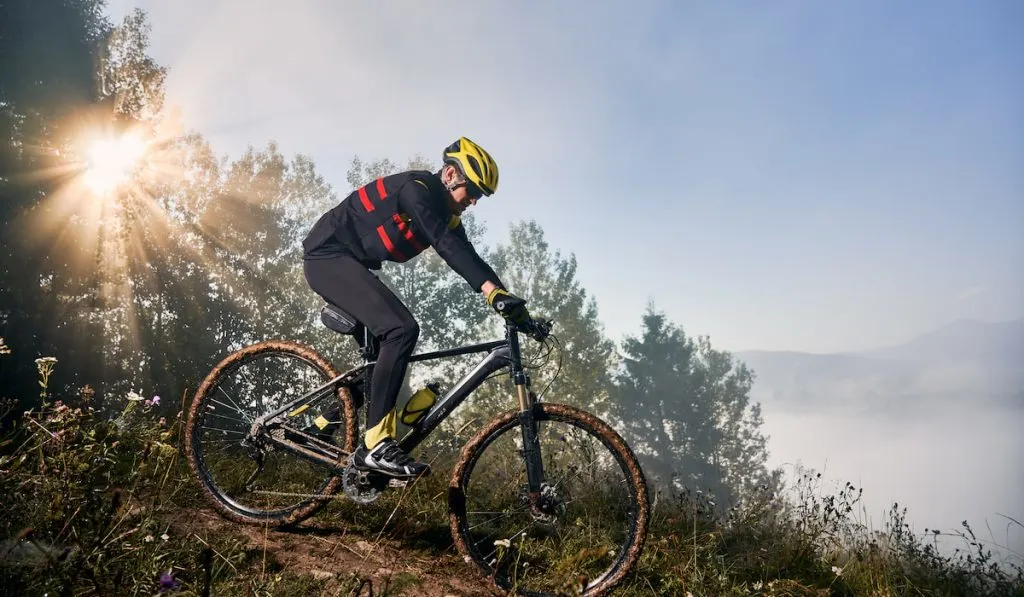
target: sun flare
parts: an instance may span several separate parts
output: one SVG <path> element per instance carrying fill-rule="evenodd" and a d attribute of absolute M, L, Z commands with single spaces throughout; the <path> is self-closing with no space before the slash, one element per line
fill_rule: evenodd
<path fill-rule="evenodd" d="M 87 149 L 87 168 L 83 175 L 83 182 L 96 194 L 106 194 L 127 182 L 146 154 L 147 144 L 140 136 L 129 133 L 115 138 L 101 138 L 90 143 Z"/>

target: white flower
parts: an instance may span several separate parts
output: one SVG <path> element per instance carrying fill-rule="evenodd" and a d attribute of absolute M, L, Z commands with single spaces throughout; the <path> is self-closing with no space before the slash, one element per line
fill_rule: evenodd
<path fill-rule="evenodd" d="M 148 535 L 144 537 L 144 541 L 145 543 L 149 543 L 153 541 L 154 539 L 154 537 L 152 535 Z"/>
<path fill-rule="evenodd" d="M 161 539 L 164 541 L 168 541 L 169 539 L 169 535 L 165 533 L 161 535 Z"/>
<path fill-rule="evenodd" d="M 837 577 L 841 575 L 842 572 L 842 568 L 837 566 L 832 566 L 831 570 Z"/>
<path fill-rule="evenodd" d="M 510 540 L 508 539 L 499 539 L 501 540 L 496 540 L 494 543 L 495 546 L 509 548 L 510 546 Z"/>
<path fill-rule="evenodd" d="M 140 402 L 145 400 L 141 395 L 133 391 L 130 391 L 127 396 L 127 400 L 135 402 Z"/>

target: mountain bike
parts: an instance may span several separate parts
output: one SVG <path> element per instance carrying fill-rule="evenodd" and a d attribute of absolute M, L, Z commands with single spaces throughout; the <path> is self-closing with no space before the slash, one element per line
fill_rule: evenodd
<path fill-rule="evenodd" d="M 448 480 L 448 522 L 457 550 L 502 589 L 524 594 L 545 594 L 568 589 L 587 595 L 601 594 L 619 584 L 637 562 L 647 535 L 650 505 L 645 477 L 634 453 L 620 435 L 599 417 L 573 406 L 546 402 L 535 394 L 521 354 L 520 335 L 525 335 L 547 346 L 556 341 L 550 321 L 536 320 L 520 325 L 505 323 L 505 339 L 412 355 L 410 363 L 485 352 L 483 359 L 439 396 L 398 441 L 407 453 L 418 447 L 464 401 L 489 378 L 508 374 L 518 407 L 489 419 L 462 447 Z M 328 304 L 321 309 L 321 321 L 330 329 L 357 339 L 363 363 L 343 373 L 313 348 L 288 340 L 267 340 L 237 350 L 218 363 L 201 383 L 191 404 L 186 429 L 186 449 L 190 466 L 211 503 L 223 516 L 240 523 L 279 526 L 294 525 L 321 510 L 338 492 L 360 505 L 374 502 L 383 492 L 408 486 L 409 481 L 355 469 L 349 459 L 360 436 L 358 396 L 366 396 L 380 345 L 368 330 L 337 306 Z M 310 430 L 316 415 L 333 405 L 340 406 L 333 434 L 326 439 Z"/>

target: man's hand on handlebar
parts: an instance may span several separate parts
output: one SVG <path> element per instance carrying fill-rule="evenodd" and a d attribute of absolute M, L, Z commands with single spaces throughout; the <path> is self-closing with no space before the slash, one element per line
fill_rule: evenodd
<path fill-rule="evenodd" d="M 488 294 L 487 299 L 489 305 L 506 320 L 518 326 L 523 326 L 532 320 L 527 309 L 525 300 L 512 294 L 501 288 L 497 287 Z"/>
<path fill-rule="evenodd" d="M 552 322 L 540 319 L 534 319 L 527 309 L 525 300 L 488 281 L 482 289 L 486 294 L 486 298 L 489 305 L 519 332 L 526 334 L 538 341 L 544 341 L 550 333 Z"/>

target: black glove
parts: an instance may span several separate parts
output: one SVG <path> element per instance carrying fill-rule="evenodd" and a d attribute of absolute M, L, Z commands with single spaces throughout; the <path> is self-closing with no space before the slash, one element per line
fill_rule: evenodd
<path fill-rule="evenodd" d="M 499 288 L 495 288 L 487 297 L 488 304 L 507 320 L 518 325 L 524 324 L 532 320 L 525 305 L 527 301 L 509 293 L 503 289 Z"/>

